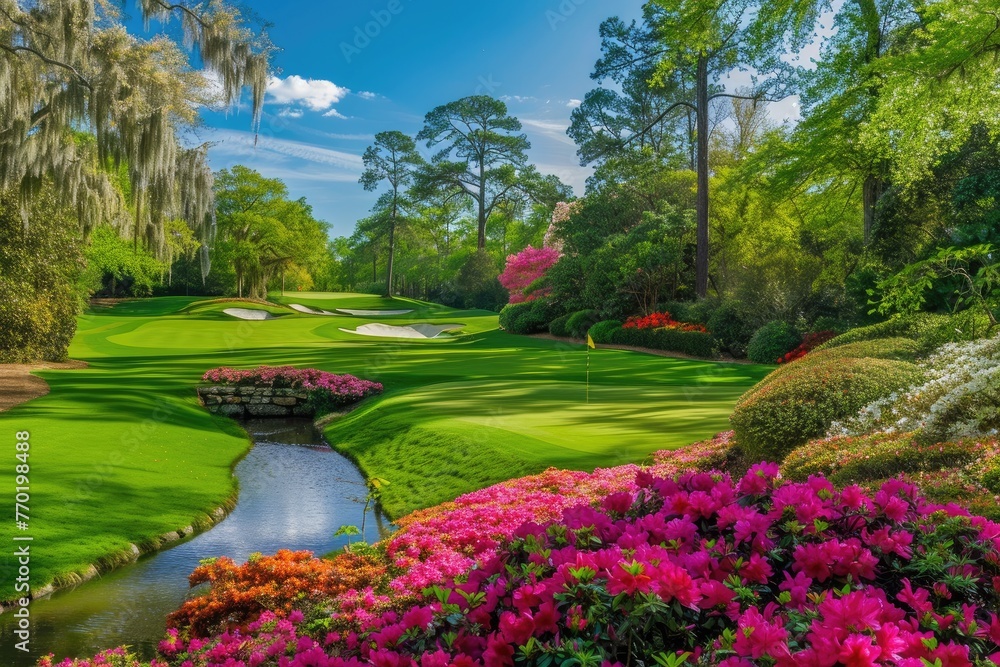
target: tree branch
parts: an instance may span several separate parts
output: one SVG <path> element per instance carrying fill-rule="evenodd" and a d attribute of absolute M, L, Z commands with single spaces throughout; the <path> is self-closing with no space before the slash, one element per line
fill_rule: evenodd
<path fill-rule="evenodd" d="M 644 136 L 666 117 L 670 113 L 674 110 L 680 107 L 687 107 L 697 113 L 698 110 L 696 106 L 686 101 L 680 101 L 671 105 L 661 113 L 649 124 L 645 128 L 639 132 L 635 133 L 619 145 L 624 147 L 631 143 L 637 137 Z"/>
<path fill-rule="evenodd" d="M 73 66 L 50 58 L 37 50 L 33 48 L 25 46 L 8 46 L 4 44 L 0 44 L 0 49 L 8 52 L 14 55 L 18 55 L 21 52 L 33 54 L 43 62 L 52 66 L 65 69 L 72 73 L 79 83 L 89 90 L 93 91 L 93 87 L 87 79 Z"/>

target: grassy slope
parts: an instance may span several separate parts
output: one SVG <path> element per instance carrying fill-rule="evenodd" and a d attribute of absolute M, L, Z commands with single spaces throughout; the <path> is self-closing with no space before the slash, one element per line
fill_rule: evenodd
<path fill-rule="evenodd" d="M 0 431 L 11 444 L 9 462 L 0 472 L 4 484 L 13 487 L 13 432 L 31 430 L 31 530 L 35 543 L 31 580 L 36 587 L 58 575 L 81 570 L 107 554 L 191 523 L 196 516 L 221 504 L 232 492 L 231 464 L 247 449 L 247 439 L 230 420 L 210 416 L 198 406 L 193 387 L 206 369 L 220 365 L 294 364 L 352 373 L 386 383 L 386 397 L 372 401 L 328 429 L 330 441 L 359 460 L 368 473 L 391 480 L 385 503 L 392 514 L 444 500 L 464 491 L 552 465 L 583 469 L 640 459 L 655 449 L 679 446 L 722 429 L 736 397 L 766 372 L 765 368 L 691 362 L 613 351 L 597 351 L 592 358 L 591 404 L 585 405 L 583 384 L 584 348 L 496 332 L 496 316 L 482 311 L 456 311 L 426 304 L 356 295 L 294 294 L 282 301 L 326 308 L 415 308 L 414 314 L 377 319 L 394 325 L 422 321 L 464 324 L 464 337 L 429 341 L 385 340 L 342 333 L 372 319 L 310 316 L 279 308 L 280 319 L 245 323 L 220 314 L 229 304 L 174 298 L 133 302 L 83 315 L 70 356 L 90 362 L 88 370 L 40 373 L 52 386 L 51 394 L 0 415 Z M 10 540 L 12 527 L 7 523 L 0 538 Z"/>

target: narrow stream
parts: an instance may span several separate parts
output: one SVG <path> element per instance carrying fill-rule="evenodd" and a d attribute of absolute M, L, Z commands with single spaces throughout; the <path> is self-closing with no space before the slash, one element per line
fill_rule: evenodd
<path fill-rule="evenodd" d="M 309 550 L 320 555 L 344 545 L 346 538 L 332 535 L 343 524 L 361 525 L 364 510 L 365 480 L 352 462 L 332 450 L 309 419 L 268 419 L 243 422 L 255 445 L 234 470 L 240 484 L 239 502 L 234 512 L 214 528 L 73 589 L 31 603 L 31 651 L 27 654 L 14 649 L 13 614 L 0 614 L 0 666 L 27 667 L 49 653 L 62 657 L 87 657 L 103 649 L 127 644 L 145 658 L 153 657 L 157 643 L 163 638 L 165 617 L 178 607 L 190 592 L 186 578 L 202 559 L 224 555 L 243 563 L 252 552 L 272 553 L 280 549 Z M 372 511 L 365 522 L 368 540 L 376 539 L 378 527 L 384 524 Z"/>

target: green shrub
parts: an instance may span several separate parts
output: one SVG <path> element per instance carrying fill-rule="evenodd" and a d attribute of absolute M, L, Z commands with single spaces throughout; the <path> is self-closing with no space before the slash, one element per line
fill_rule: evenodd
<path fill-rule="evenodd" d="M 460 268 L 454 280 L 453 289 L 459 307 L 470 309 L 481 309 L 499 311 L 509 298 L 508 292 L 499 282 L 497 278 L 499 271 L 496 261 L 486 251 L 479 251 L 471 255 Z"/>
<path fill-rule="evenodd" d="M 994 456 L 983 462 L 983 469 L 981 475 L 981 482 L 985 488 L 996 494 L 1000 494 L 1000 456 Z"/>
<path fill-rule="evenodd" d="M 928 353 L 947 343 L 966 342 L 979 339 L 989 333 L 989 322 L 985 315 L 972 311 L 965 311 L 949 315 L 945 314 L 919 313 L 914 315 L 898 316 L 884 322 L 853 329 L 834 338 L 820 346 L 817 350 L 825 350 L 856 342 L 895 337 L 903 337 L 918 341 L 920 353 Z"/>
<path fill-rule="evenodd" d="M 900 475 L 966 466 L 982 457 L 990 448 L 980 441 L 966 440 L 929 445 L 920 443 L 913 433 L 880 433 L 866 436 L 850 436 L 814 441 L 800 447 L 789 454 L 782 465 L 782 475 L 796 481 L 806 481 L 810 475 L 825 475 L 830 481 L 839 486 L 884 480 Z"/>
<path fill-rule="evenodd" d="M 595 324 L 601 320 L 596 310 L 589 309 L 579 311 L 571 315 L 566 326 L 569 335 L 575 338 L 585 338 L 589 329 Z"/>
<path fill-rule="evenodd" d="M 906 388 L 922 380 L 922 371 L 912 363 L 889 359 L 838 357 L 804 363 L 808 356 L 804 360 L 790 364 L 767 378 L 741 397 L 731 418 L 737 441 L 745 452 L 758 460 L 782 461 L 787 453 L 811 439 L 823 436 L 833 422 L 855 415 L 863 407 L 892 393 Z"/>
<path fill-rule="evenodd" d="M 568 337 L 570 334 L 567 328 L 567 323 L 572 315 L 571 313 L 560 316 L 549 323 L 549 333 L 554 336 L 563 337 Z"/>
<path fill-rule="evenodd" d="M 611 333 L 612 343 L 678 353 L 703 358 L 712 358 L 718 356 L 717 342 L 709 333 L 668 328 L 650 329 L 621 328 Z"/>
<path fill-rule="evenodd" d="M 619 330 L 622 326 L 622 322 L 618 320 L 607 320 L 596 323 L 588 330 L 588 334 L 595 343 L 602 344 L 609 344 L 613 343 L 612 338 L 615 331 Z"/>
<path fill-rule="evenodd" d="M 501 310 L 499 318 L 500 326 L 509 333 L 523 335 L 527 335 L 546 331 L 548 323 L 552 320 L 553 307 L 547 300 L 540 299 L 516 304 L 509 304 Z"/>
<path fill-rule="evenodd" d="M 764 378 L 754 389 L 759 389 L 788 375 L 801 373 L 805 368 L 824 364 L 842 359 L 859 359 L 868 358 L 904 361 L 914 361 L 917 357 L 919 345 L 916 341 L 905 338 L 891 338 L 851 343 L 834 349 L 814 351 L 802 358 L 791 363 L 780 366 Z"/>
<path fill-rule="evenodd" d="M 11 191 L 0 193 L 0 320 L 0 363 L 15 363 L 41 360 L 60 361 L 66 358 L 68 347 L 76 329 L 76 318 L 87 292 L 84 286 L 82 242 L 76 221 L 47 187 L 31 199 L 29 212 L 30 226 L 25 228 L 18 194 Z"/>
<path fill-rule="evenodd" d="M 919 356 L 920 346 L 918 342 L 908 338 L 898 337 L 855 342 L 847 344 L 831 350 L 814 351 L 804 358 L 818 361 L 843 357 L 858 358 L 874 358 L 913 361 Z"/>
<path fill-rule="evenodd" d="M 849 330 L 850 326 L 845 322 L 839 318 L 828 316 L 821 316 L 816 318 L 808 328 L 809 333 L 817 333 L 821 332 L 832 331 L 839 335 Z"/>
<path fill-rule="evenodd" d="M 738 358 L 745 357 L 748 345 L 759 325 L 749 308 L 737 301 L 728 301 L 721 304 L 712 313 L 707 322 L 707 328 L 717 340 L 722 350 Z"/>
<path fill-rule="evenodd" d="M 917 340 L 918 332 L 924 325 L 925 321 L 936 316 L 928 315 L 915 315 L 917 316 L 896 317 L 886 321 L 853 329 L 838 336 L 818 347 L 817 351 L 830 349 L 857 342 L 868 341 L 885 338 L 895 338 L 902 337 Z"/>
<path fill-rule="evenodd" d="M 776 320 L 766 324 L 757 331 L 751 339 L 747 348 L 747 358 L 755 363 L 764 364 L 775 364 L 780 358 L 799 345 L 802 340 L 801 334 L 789 323 Z"/>
<path fill-rule="evenodd" d="M 506 331 L 513 333 L 512 329 L 515 325 L 515 321 L 531 309 L 531 302 L 523 302 L 515 304 L 509 304 L 503 307 L 500 312 L 498 318 L 499 326 Z"/>

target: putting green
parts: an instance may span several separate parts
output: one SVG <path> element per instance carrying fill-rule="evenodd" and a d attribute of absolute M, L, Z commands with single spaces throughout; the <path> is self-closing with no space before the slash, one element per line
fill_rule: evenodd
<path fill-rule="evenodd" d="M 231 420 L 211 416 L 199 406 L 193 389 L 204 371 L 215 366 L 295 365 L 349 373 L 384 383 L 387 392 L 326 429 L 332 444 L 357 459 L 367 474 L 390 480 L 383 503 L 396 516 L 507 478 L 556 466 L 584 469 L 644 459 L 653 450 L 678 447 L 726 428 L 728 414 L 739 395 L 766 373 L 769 368 L 679 360 L 611 350 L 592 352 L 590 403 L 585 402 L 585 347 L 510 335 L 497 330 L 497 315 L 481 311 L 461 311 L 415 301 L 362 295 L 295 292 L 275 300 L 320 309 L 413 309 L 412 313 L 391 318 L 392 325 L 463 323 L 458 335 L 422 340 L 365 338 L 341 332 L 379 319 L 352 316 L 318 317 L 280 306 L 237 305 L 268 310 L 279 317 L 268 321 L 240 321 L 221 313 L 236 303 L 169 297 L 131 302 L 82 315 L 70 355 L 91 365 L 85 370 L 40 372 L 53 389 L 48 395 L 0 415 L 0 430 L 9 446 L 9 463 L 0 474 L 9 489 L 14 487 L 14 432 L 31 431 L 29 529 L 33 541 L 32 584 L 37 587 L 58 577 L 83 572 L 91 563 L 189 524 L 225 501 L 235 491 L 230 467 L 248 447 L 248 439 Z M 14 528 L 8 521 L 1 536 L 10 541 Z"/>

